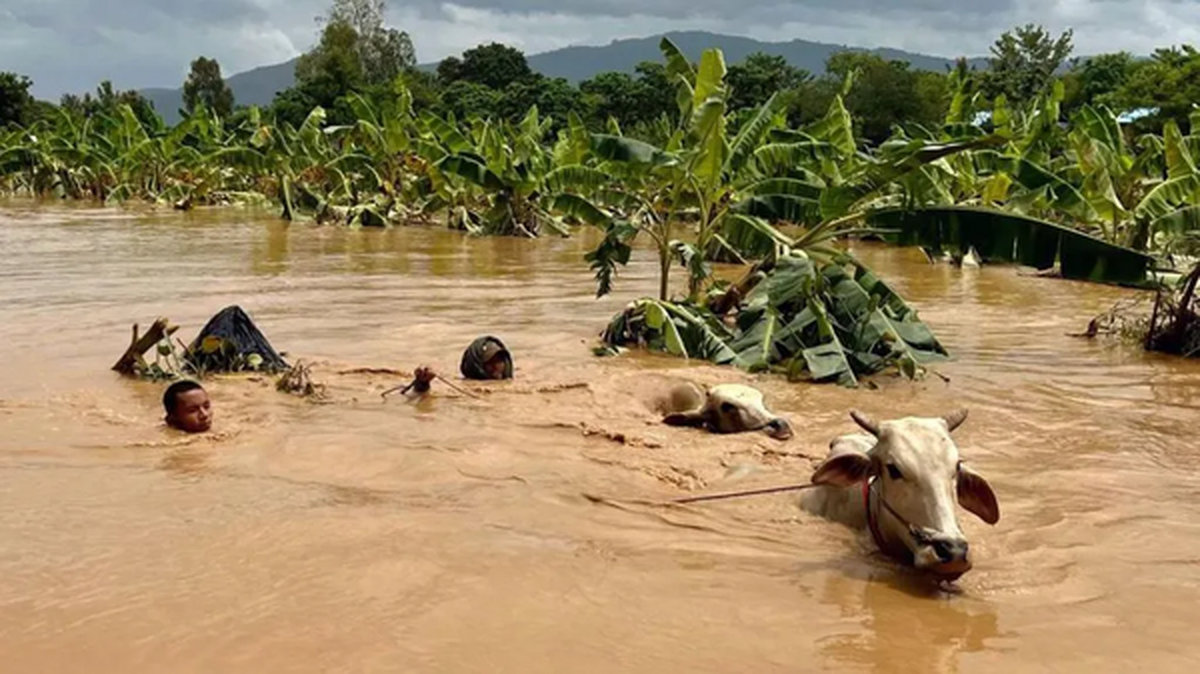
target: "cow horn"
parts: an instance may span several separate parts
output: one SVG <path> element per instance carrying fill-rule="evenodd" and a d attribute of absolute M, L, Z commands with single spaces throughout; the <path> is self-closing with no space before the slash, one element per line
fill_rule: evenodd
<path fill-rule="evenodd" d="M 967 419 L 968 413 L 967 409 L 963 408 L 942 417 L 947 425 L 949 431 L 953 431 L 961 425 Z"/>
<path fill-rule="evenodd" d="M 862 413 L 856 410 L 852 410 L 850 413 L 851 418 L 861 427 L 874 436 L 879 437 L 880 431 L 877 423 L 869 417 Z"/>

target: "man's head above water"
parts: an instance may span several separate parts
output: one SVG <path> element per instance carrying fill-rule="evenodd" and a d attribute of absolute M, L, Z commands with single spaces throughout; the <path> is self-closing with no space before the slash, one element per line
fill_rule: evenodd
<path fill-rule="evenodd" d="M 483 350 L 484 369 L 490 379 L 504 379 L 506 375 L 506 370 L 507 366 L 504 348 L 495 341 L 487 343 Z"/>
<path fill-rule="evenodd" d="M 496 380 L 512 378 L 512 360 L 509 352 L 501 340 L 495 337 L 489 336 L 483 336 L 475 340 L 464 352 L 460 366 L 460 371 L 464 378 L 478 380 Z"/>
<path fill-rule="evenodd" d="M 190 433 L 201 433 L 210 430 L 213 417 L 211 402 L 207 393 L 200 384 L 193 381 L 184 380 L 171 384 L 163 394 L 163 404 L 166 414 L 166 423 L 173 428 Z"/>

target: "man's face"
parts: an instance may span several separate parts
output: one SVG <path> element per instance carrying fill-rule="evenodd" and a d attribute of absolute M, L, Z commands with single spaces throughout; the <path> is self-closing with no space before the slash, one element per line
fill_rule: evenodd
<path fill-rule="evenodd" d="M 485 368 L 488 374 L 491 379 L 503 379 L 505 374 L 505 359 L 498 354 L 485 364 Z"/>
<path fill-rule="evenodd" d="M 202 389 L 192 389 L 176 396 L 174 411 L 168 418 L 168 422 L 171 426 L 190 433 L 200 433 L 208 431 L 212 425 L 213 414 L 210 400 L 207 392 Z"/>

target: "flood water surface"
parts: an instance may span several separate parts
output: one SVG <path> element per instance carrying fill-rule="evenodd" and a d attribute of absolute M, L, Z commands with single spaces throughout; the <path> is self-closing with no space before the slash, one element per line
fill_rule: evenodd
<path fill-rule="evenodd" d="M 231 210 L 183 215 L 15 205 L 0 206 L 0 652 L 10 672 L 891 672 L 1194 671 L 1200 654 L 1193 627 L 1200 618 L 1200 365 L 1066 336 L 1130 291 L 1027 276 L 1012 268 L 929 267 L 918 251 L 863 247 L 856 251 L 914 304 L 955 358 L 918 383 L 877 376 L 877 389 L 816 386 L 643 354 L 597 359 L 590 350 L 607 319 L 630 299 L 656 291 L 654 263 L 641 251 L 618 278 L 615 296 L 596 301 L 583 240 L 472 239 L 433 228 L 359 231 L 281 224 L 271 216 Z M 976 560 L 957 593 L 943 593 L 878 557 L 864 535 L 799 512 L 794 493 L 664 508 L 646 502 L 688 494 L 805 482 L 834 436 L 856 430 L 846 413 L 855 407 L 879 418 L 946 413 L 962 405 L 972 414 L 955 436 L 966 460 L 993 484 L 1004 516 L 995 528 L 959 511 Z M 243 306 L 277 348 L 309 363 L 330 397 L 321 405 L 276 392 L 270 380 L 230 376 L 206 384 L 217 408 L 213 434 L 185 438 L 161 427 L 161 385 L 125 380 L 108 370 L 129 342 L 130 325 L 168 316 L 188 341 L 210 316 L 231 303 Z M 758 434 L 722 438 L 659 424 L 653 398 L 680 378 L 752 383 L 797 431 L 785 444 Z M 461 351 L 483 333 L 500 336 L 515 354 L 516 380 L 470 388 L 472 398 L 436 382 L 433 397 L 416 403 L 378 395 L 423 363 L 455 380 Z"/>

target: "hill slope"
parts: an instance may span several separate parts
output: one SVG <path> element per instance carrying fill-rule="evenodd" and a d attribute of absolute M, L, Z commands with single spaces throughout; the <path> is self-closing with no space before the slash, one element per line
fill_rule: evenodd
<path fill-rule="evenodd" d="M 765 42 L 743 37 L 696 31 L 666 33 L 688 57 L 697 60 L 705 49 L 716 47 L 721 49 L 728 64 L 737 63 L 756 51 L 784 57 L 792 65 L 815 74 L 823 74 L 827 57 L 839 51 L 867 51 L 889 59 L 909 62 L 914 69 L 941 71 L 953 66 L 954 59 L 913 53 L 891 49 L 864 49 L 843 45 L 796 40 L 788 42 Z M 549 77 L 563 77 L 574 84 L 600 73 L 611 71 L 632 72 L 637 64 L 643 61 L 661 61 L 659 46 L 662 35 L 643 38 L 622 39 L 603 46 L 575 46 L 529 56 L 528 61 L 533 70 Z M 987 65 L 984 59 L 971 59 L 971 65 L 981 69 Z"/>
<path fill-rule="evenodd" d="M 697 60 L 703 50 L 714 47 L 723 50 L 727 63 L 735 63 L 758 51 L 786 58 L 791 65 L 818 74 L 823 73 L 825 60 L 833 53 L 846 50 L 867 51 L 889 59 L 909 62 L 914 69 L 942 71 L 953 65 L 953 59 L 889 49 L 863 49 L 841 45 L 795 40 L 788 42 L 763 42 L 749 38 L 696 31 L 666 33 L 690 57 Z M 575 46 L 527 56 L 528 62 L 534 71 L 550 77 L 562 77 L 575 84 L 603 72 L 632 72 L 641 61 L 657 61 L 662 58 L 658 47 L 662 35 L 649 37 L 616 40 L 604 46 Z M 238 104 L 264 106 L 271 102 L 276 93 L 293 86 L 296 58 L 284 63 L 261 67 L 231 76 L 227 80 Z M 182 107 L 182 89 L 152 88 L 141 90 L 169 124 L 179 120 L 178 110 Z M 981 69 L 987 64 L 983 59 L 972 59 L 970 64 Z M 419 65 L 423 70 L 434 70 L 437 63 Z"/>

